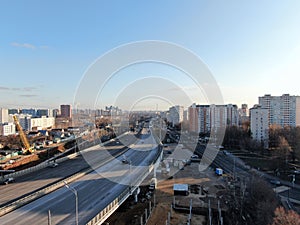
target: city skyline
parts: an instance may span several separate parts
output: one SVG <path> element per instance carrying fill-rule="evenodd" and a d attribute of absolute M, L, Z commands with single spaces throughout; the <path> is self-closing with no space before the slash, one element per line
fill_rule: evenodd
<path fill-rule="evenodd" d="M 114 48 L 127 43 L 144 40 L 160 40 L 177 44 L 195 53 L 207 66 L 213 75 L 221 90 L 225 104 L 231 103 L 239 106 L 245 102 L 250 107 L 258 103 L 258 97 L 266 94 L 279 95 L 286 93 L 299 96 L 299 76 L 300 68 L 298 64 L 300 57 L 300 14 L 299 16 L 300 3 L 296 1 L 283 2 L 279 1 L 233 2 L 205 2 L 191 1 L 187 3 L 168 1 L 152 3 L 130 2 L 114 4 L 109 2 L 73 3 L 71 7 L 67 2 L 41 3 L 37 1 L 27 1 L 16 4 L 9 2 L 1 3 L 0 24 L 4 32 L 0 44 L 0 67 L 1 77 L 0 90 L 1 98 L 0 103 L 1 107 L 10 108 L 18 107 L 57 108 L 61 103 L 74 105 L 73 99 L 80 81 L 91 64 L 100 56 Z M 130 82 L 148 77 L 159 77 L 173 82 L 174 86 L 170 85 L 168 91 L 178 88 L 192 96 L 189 102 L 179 98 L 175 104 L 186 103 L 185 107 L 193 102 L 206 103 L 204 98 L 195 89 L 195 85 L 179 71 L 164 65 L 135 65 L 118 72 L 107 86 L 99 107 L 113 105 L 114 100 L 110 94 L 114 89 L 116 94 Z M 166 109 L 172 106 L 161 99 L 156 101 L 140 103 L 141 107 L 151 104 L 152 108 Z M 166 86 L 158 86 L 162 92 L 166 91 Z"/>
<path fill-rule="evenodd" d="M 258 106 L 263 106 L 260 102 L 262 98 L 268 97 L 272 97 L 279 98 L 286 96 L 293 97 L 300 97 L 300 95 L 295 95 L 287 93 L 283 93 L 283 94 L 277 96 L 270 94 L 266 94 L 261 96 L 257 96 L 257 101 L 253 105 L 249 105 L 249 103 L 245 102 L 239 105 L 233 102 L 225 103 L 221 105 L 233 105 L 237 106 L 237 108 L 242 110 L 245 106 L 248 110 L 251 108 L 255 108 Z M 57 110 L 59 111 L 61 107 L 66 105 L 67 104 L 62 104 L 52 107 L 41 107 L 30 105 L 32 106 L 24 107 L 6 107 L 0 106 L 0 108 L 11 110 L 19 110 L 18 115 L 23 110 L 33 110 L 37 111 L 35 113 L 40 110 Z M 136 109 L 130 110 L 124 109 L 120 107 L 117 105 L 106 105 L 102 107 L 88 108 L 76 108 L 71 104 L 66 106 L 71 106 L 71 111 L 76 113 L 76 111 L 85 110 L 106 110 L 111 107 L 115 107 L 125 111 L 147 111 L 147 109 L 143 110 L 144 109 Z M 194 102 L 191 104 L 186 106 L 180 105 L 176 106 L 181 106 L 186 110 L 194 105 L 207 106 L 215 105 L 219 105 L 221 104 L 211 103 L 204 103 Z M 177 105 L 172 105 L 170 107 L 163 109 L 158 109 L 158 104 L 156 104 L 150 111 L 167 111 L 171 108 L 172 108 Z"/>

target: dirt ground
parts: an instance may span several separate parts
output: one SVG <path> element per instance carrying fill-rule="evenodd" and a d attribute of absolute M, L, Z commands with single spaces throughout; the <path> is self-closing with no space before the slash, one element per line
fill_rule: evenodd
<path fill-rule="evenodd" d="M 172 154 L 164 156 L 172 159 L 174 163 L 170 163 L 171 176 L 161 173 L 159 167 L 156 176 L 157 176 L 158 184 L 156 189 L 150 200 L 146 200 L 143 204 L 145 194 L 149 189 L 147 185 L 141 188 L 141 193 L 139 196 L 139 201 L 137 204 L 133 203 L 133 198 L 127 200 L 106 222 L 106 224 L 115 225 L 128 225 L 141 224 L 140 219 L 141 215 L 145 215 L 145 208 L 149 209 L 149 201 L 151 201 L 151 206 L 155 205 L 152 209 L 151 215 L 147 222 L 147 225 L 165 225 L 169 213 L 170 219 L 170 224 L 178 225 L 181 224 L 186 224 L 188 220 L 188 213 L 178 212 L 171 208 L 171 205 L 174 201 L 173 184 L 182 184 L 197 185 L 209 188 L 209 193 L 214 194 L 219 190 L 215 186 L 222 183 L 217 176 L 216 177 L 211 169 L 201 172 L 198 169 L 199 163 L 192 163 L 189 165 L 185 165 L 183 169 L 180 169 L 174 161 L 179 160 L 189 159 L 192 153 L 185 149 L 176 150 L 172 149 Z M 175 200 L 176 204 L 189 206 L 190 201 L 192 198 L 193 206 L 201 205 L 201 200 L 199 200 L 199 195 L 193 194 L 192 193 L 187 196 L 175 196 Z M 206 218 L 201 215 L 197 215 L 193 214 L 191 220 L 191 224 L 198 224 L 196 225 L 206 224 Z M 154 176 L 150 176 L 148 181 Z"/>

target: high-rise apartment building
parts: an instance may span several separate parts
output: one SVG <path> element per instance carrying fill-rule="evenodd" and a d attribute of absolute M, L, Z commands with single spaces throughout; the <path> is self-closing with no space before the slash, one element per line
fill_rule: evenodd
<path fill-rule="evenodd" d="M 72 118 L 72 114 L 71 105 L 61 105 L 60 107 L 61 117 L 70 118 Z"/>
<path fill-rule="evenodd" d="M 246 123 L 250 121 L 249 114 L 248 105 L 246 104 L 242 104 L 241 108 L 237 111 L 239 111 L 239 124 L 240 126 L 244 126 Z"/>
<path fill-rule="evenodd" d="M 188 108 L 189 126 L 189 130 L 193 132 L 202 133 L 210 133 L 213 128 L 215 132 L 220 128 L 224 128 L 227 126 L 231 126 L 238 125 L 238 120 L 239 118 L 237 106 L 232 104 L 224 105 L 198 105 L 194 104 Z"/>
<path fill-rule="evenodd" d="M 252 138 L 262 143 L 265 148 L 268 148 L 269 136 L 269 110 L 265 108 L 263 108 L 259 105 L 255 105 L 254 107 L 250 109 L 250 127 L 252 135 Z"/>
<path fill-rule="evenodd" d="M 9 120 L 9 115 L 8 117 L 9 113 L 8 115 L 8 109 L 2 108 L 0 108 L 0 124 L 5 123 L 7 123 Z"/>
<path fill-rule="evenodd" d="M 175 105 L 177 106 L 173 106 L 169 108 L 169 122 L 171 122 L 173 126 L 182 122 L 183 120 L 184 108 L 183 106 Z"/>
<path fill-rule="evenodd" d="M 199 108 L 195 103 L 191 105 L 188 109 L 188 116 L 189 126 L 189 130 L 190 132 L 194 132 L 198 133 L 200 132 L 199 129 L 199 121 L 198 123 L 199 118 L 198 114 L 199 112 Z"/>
<path fill-rule="evenodd" d="M 52 115 L 55 119 L 59 114 L 59 109 L 53 109 L 52 111 Z"/>
<path fill-rule="evenodd" d="M 211 114 L 211 106 L 209 105 L 198 105 L 198 125 L 197 132 L 203 133 L 207 133 L 210 132 L 211 128 L 211 122 L 214 121 L 215 121 L 211 116 L 215 117 L 214 113 Z M 213 108 L 215 107 L 213 106 L 212 106 Z"/>
<path fill-rule="evenodd" d="M 275 96 L 267 95 L 260 97 L 259 98 L 259 105 L 261 105 L 261 108 L 264 108 L 268 110 L 269 124 L 270 125 L 278 125 L 282 127 L 286 126 L 290 126 L 294 127 L 296 126 L 300 126 L 300 96 L 290 96 L 289 94 L 285 94 L 281 96 Z"/>
<path fill-rule="evenodd" d="M 240 109 L 239 110 L 239 116 L 241 117 L 245 117 L 249 115 L 248 109 L 248 105 L 246 104 L 242 104 Z"/>

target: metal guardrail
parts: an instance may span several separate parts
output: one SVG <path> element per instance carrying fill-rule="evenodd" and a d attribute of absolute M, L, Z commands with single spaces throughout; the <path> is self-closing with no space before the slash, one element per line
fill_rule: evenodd
<path fill-rule="evenodd" d="M 35 166 L 22 170 L 12 173 L 8 174 L 3 176 L 3 179 L 0 176 L 0 181 L 10 177 L 16 178 L 17 177 L 25 175 L 45 168 L 49 166 L 49 162 L 54 160 L 51 158 Z M 56 161 L 57 162 L 59 163 L 75 157 L 79 155 L 78 151 L 77 153 L 75 153 L 71 154 L 71 155 L 56 159 L 58 157 L 61 155 L 63 155 L 72 150 L 77 147 L 75 146 L 72 147 L 59 154 L 54 157 Z M 113 140 L 112 139 L 100 144 L 102 146 L 103 146 L 109 142 Z M 86 144 L 88 141 L 84 141 L 80 143 L 79 146 L 82 145 Z M 129 132 L 125 132 L 118 137 L 119 138 L 127 134 Z"/>
<path fill-rule="evenodd" d="M 158 160 L 162 153 L 162 147 L 160 150 L 159 148 L 152 162 L 149 166 L 149 169 L 145 169 L 144 173 L 143 173 L 138 177 L 139 178 L 134 180 L 138 181 L 130 187 L 127 188 L 116 198 L 106 207 L 102 210 L 85 225 L 97 225 L 101 224 L 119 207 L 135 190 L 151 172 L 154 169 L 155 165 L 158 161 Z"/>
<path fill-rule="evenodd" d="M 87 173 L 91 172 L 94 169 L 90 168 L 89 168 L 84 171 L 79 173 L 77 173 L 71 176 L 56 183 L 46 187 L 40 190 L 22 198 L 9 204 L 4 206 L 1 208 L 0 209 L 0 216 L 2 216 L 18 208 L 35 200 L 45 195 L 50 193 L 59 188 L 64 186 L 66 184 L 63 182 L 67 182 L 69 183 L 83 176 Z"/>
<path fill-rule="evenodd" d="M 37 191 L 10 203 L 0 208 L 0 217 L 10 212 L 31 202 L 58 189 L 62 187 L 66 184 L 64 182 L 70 183 L 91 172 L 95 169 L 91 168 L 88 168 L 78 173 L 76 173 L 53 184 L 45 187 Z M 16 176 L 20 176 L 30 172 L 33 172 L 46 167 L 50 164 L 46 161 L 34 167 L 26 169 L 27 170 L 19 171 L 13 174 Z M 75 158 L 76 156 L 80 154 L 80 152 L 77 152 L 73 154 L 62 158 L 57 159 L 56 162 L 60 163 L 69 159 Z M 109 157 L 101 161 L 101 165 L 103 165 L 107 163 L 113 159 Z M 114 157 L 117 157 L 125 152 L 120 152 Z M 126 134 L 121 134 L 124 135 Z"/>
<path fill-rule="evenodd" d="M 21 176 L 37 171 L 47 167 L 48 165 L 49 167 L 49 162 L 53 160 L 54 159 L 49 159 L 35 166 L 22 170 L 12 173 L 5 175 L 4 174 L 4 179 L 11 177 L 15 178 Z M 57 159 L 55 160 L 58 162 L 62 162 L 75 157 L 79 154 L 77 153 L 75 153 L 68 156 Z M 61 153 L 62 155 L 69 151 L 73 150 L 75 147 L 75 146 L 71 148 L 66 150 L 65 152 Z"/>
<path fill-rule="evenodd" d="M 70 183 L 89 173 L 94 170 L 91 168 L 87 168 L 87 169 L 79 173 L 74 174 L 69 177 L 35 192 L 15 201 L 4 206 L 0 208 L 0 217 L 18 208 L 31 202 L 60 188 L 64 186 L 66 182 Z M 162 152 L 162 149 L 158 149 L 156 154 L 150 165 L 152 169 L 147 170 L 139 176 L 138 181 L 132 186 L 135 188 L 128 188 L 125 190 L 105 208 L 98 214 L 89 222 L 87 223 L 88 225 L 93 224 L 99 224 L 100 220 L 104 222 L 103 218 L 106 218 L 111 215 L 112 212 L 122 204 L 150 173 L 154 167 L 153 164 L 155 164 Z M 46 161 L 34 167 L 26 169 L 27 170 L 19 171 L 12 174 L 15 176 L 20 176 L 32 172 L 39 170 L 48 166 L 48 162 Z M 76 157 L 81 152 L 78 152 L 71 155 L 58 159 L 57 158 L 57 162 L 62 162 L 68 159 Z M 110 160 L 106 159 L 101 163 L 102 165 L 106 163 L 111 160 L 109 157 Z"/>

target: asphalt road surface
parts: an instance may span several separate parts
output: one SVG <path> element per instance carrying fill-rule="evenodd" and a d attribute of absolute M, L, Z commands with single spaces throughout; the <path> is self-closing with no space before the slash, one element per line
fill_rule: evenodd
<path fill-rule="evenodd" d="M 45 168 L 16 178 L 14 183 L 11 183 L 7 185 L 0 185 L 0 205 L 4 205 L 6 203 L 25 195 L 43 187 L 51 183 L 56 182 L 61 179 L 65 178 L 86 168 L 90 166 L 87 162 L 86 159 L 92 158 L 100 162 L 107 157 L 117 154 L 126 149 L 122 142 L 117 139 L 114 141 L 110 142 L 105 145 L 105 152 L 101 151 L 104 149 L 97 146 L 92 147 L 84 151 L 84 156 L 79 156 L 73 159 L 71 159 L 59 164 L 56 168 Z M 135 141 L 135 137 L 133 133 L 130 133 L 124 136 L 124 140 L 131 142 Z M 91 163 L 94 160 L 90 160 Z M 111 155 L 105 154 L 108 153 Z"/>
<path fill-rule="evenodd" d="M 153 160 L 157 153 L 158 149 L 154 143 L 154 139 L 149 135 L 141 135 L 141 140 L 137 141 L 125 154 L 129 164 L 122 162 L 123 155 L 114 159 L 110 162 L 100 167 L 91 173 L 87 175 L 69 185 L 78 191 L 79 211 L 79 224 L 85 224 L 104 208 L 133 182 L 141 171 L 148 169 L 147 165 Z M 48 224 L 48 209 L 51 213 L 51 220 L 52 224 L 75 224 L 75 195 L 67 188 L 63 187 L 12 212 L 1 217 L 0 224 Z"/>

